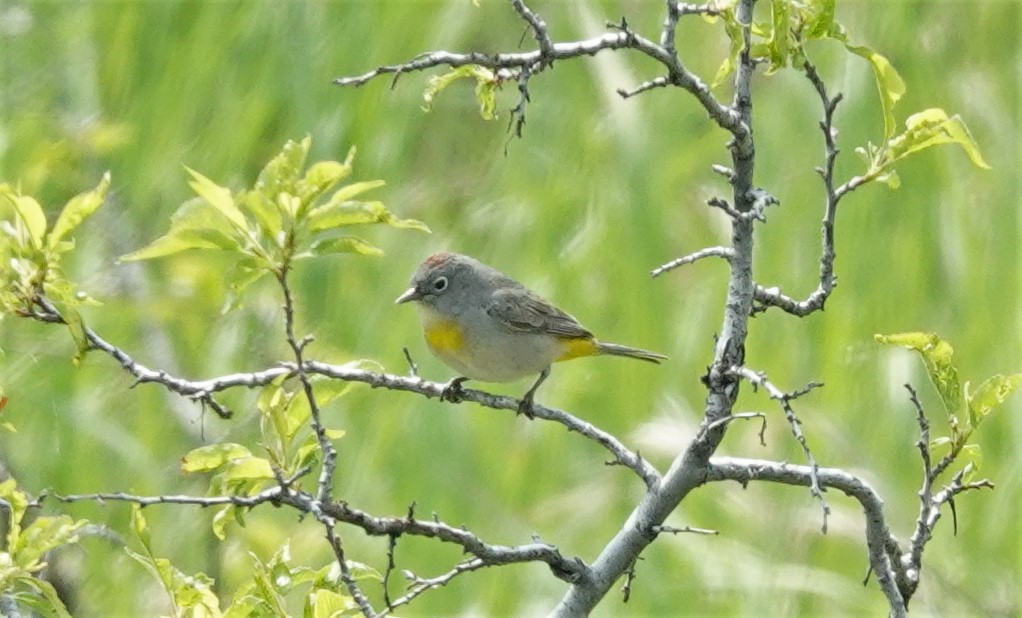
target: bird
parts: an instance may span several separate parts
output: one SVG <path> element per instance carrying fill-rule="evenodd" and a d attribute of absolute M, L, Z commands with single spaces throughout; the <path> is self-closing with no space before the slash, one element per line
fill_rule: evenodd
<path fill-rule="evenodd" d="M 657 363 L 667 359 L 665 355 L 642 349 L 600 341 L 576 319 L 505 274 L 469 256 L 450 252 L 440 252 L 429 256 L 418 266 L 407 289 L 395 299 L 397 304 L 414 302 L 418 310 L 427 346 L 434 356 L 461 375 L 450 381 L 441 394 L 442 400 L 460 401 L 461 385 L 466 380 L 489 382 L 511 382 L 538 373 L 538 377 L 521 400 L 517 411 L 533 419 L 533 404 L 536 391 L 549 375 L 552 363 L 582 357 L 601 355 L 619 356 Z"/>

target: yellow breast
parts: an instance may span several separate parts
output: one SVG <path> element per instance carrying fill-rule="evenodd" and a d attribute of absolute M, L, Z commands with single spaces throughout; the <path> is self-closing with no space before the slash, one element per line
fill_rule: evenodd
<path fill-rule="evenodd" d="M 424 333 L 427 343 L 431 349 L 440 354 L 456 354 L 464 349 L 465 343 L 463 332 L 456 324 L 447 320 L 435 318 L 424 324 Z"/>

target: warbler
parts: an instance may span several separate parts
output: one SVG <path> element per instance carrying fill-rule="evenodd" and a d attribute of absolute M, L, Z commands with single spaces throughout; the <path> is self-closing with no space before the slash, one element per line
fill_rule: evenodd
<path fill-rule="evenodd" d="M 442 398 L 453 401 L 458 400 L 462 382 L 469 380 L 488 382 L 510 382 L 538 373 L 538 378 L 522 398 L 518 411 L 531 417 L 534 393 L 549 375 L 552 363 L 585 356 L 604 355 L 620 356 L 658 363 L 668 357 L 651 351 L 600 341 L 574 318 L 503 273 L 465 255 L 442 252 L 431 255 L 422 262 L 412 277 L 409 288 L 395 300 L 399 304 L 414 301 L 418 309 L 427 345 L 437 358 L 460 374 L 445 388 Z"/>

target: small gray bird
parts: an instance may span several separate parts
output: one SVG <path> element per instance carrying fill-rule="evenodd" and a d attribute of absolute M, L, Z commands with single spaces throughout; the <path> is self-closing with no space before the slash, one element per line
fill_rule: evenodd
<path fill-rule="evenodd" d="M 453 380 L 443 394 L 446 399 L 457 400 L 461 383 L 469 379 L 487 382 L 510 382 L 529 375 L 540 375 L 521 400 L 519 411 L 532 418 L 532 402 L 536 390 L 549 374 L 552 363 L 579 357 L 605 354 L 633 358 L 656 363 L 668 357 L 657 353 L 621 345 L 601 342 L 574 318 L 504 274 L 468 256 L 451 253 L 437 253 L 425 259 L 413 276 L 409 288 L 396 299 L 396 303 L 416 302 L 428 347 L 435 356 L 463 376 Z"/>

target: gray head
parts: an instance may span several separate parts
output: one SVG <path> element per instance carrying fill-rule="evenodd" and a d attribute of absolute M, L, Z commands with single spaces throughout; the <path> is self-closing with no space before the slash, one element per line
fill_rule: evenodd
<path fill-rule="evenodd" d="M 511 280 L 497 271 L 468 256 L 452 253 L 436 253 L 425 259 L 414 273 L 409 288 L 396 299 L 396 303 L 415 301 L 434 307 L 440 306 L 448 309 L 457 306 L 463 307 L 465 302 L 474 298 L 478 300 L 485 297 L 485 292 L 497 284 L 507 285 Z"/>

